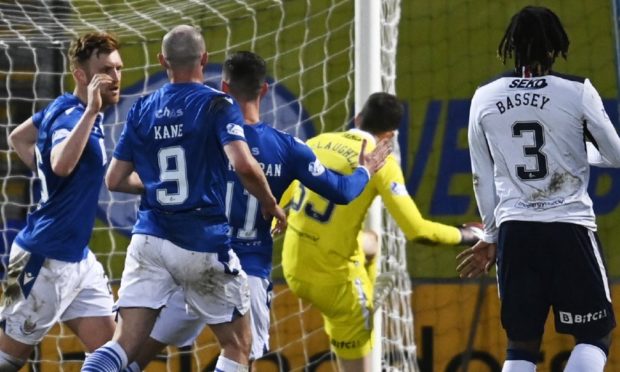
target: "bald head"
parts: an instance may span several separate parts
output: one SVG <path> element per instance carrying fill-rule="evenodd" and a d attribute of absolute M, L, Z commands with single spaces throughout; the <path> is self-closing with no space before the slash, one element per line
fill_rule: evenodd
<path fill-rule="evenodd" d="M 187 69 L 192 68 L 199 64 L 202 54 L 205 53 L 205 43 L 201 33 L 194 27 L 186 25 L 180 25 L 175 27 L 165 35 L 162 41 L 162 54 L 172 70 L 181 69 Z"/>

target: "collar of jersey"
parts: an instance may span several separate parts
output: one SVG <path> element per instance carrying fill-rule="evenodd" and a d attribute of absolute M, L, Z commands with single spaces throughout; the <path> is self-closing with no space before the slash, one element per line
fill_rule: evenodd
<path fill-rule="evenodd" d="M 362 130 L 358 128 L 351 128 L 353 129 L 349 129 L 348 132 L 354 133 L 366 138 L 370 143 L 375 144 L 376 144 L 376 138 L 370 133 Z"/>

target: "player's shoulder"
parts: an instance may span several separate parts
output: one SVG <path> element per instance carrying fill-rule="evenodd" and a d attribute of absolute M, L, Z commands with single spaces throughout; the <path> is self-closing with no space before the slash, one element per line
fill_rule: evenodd
<path fill-rule="evenodd" d="M 208 106 L 208 111 L 215 112 L 221 110 L 225 110 L 231 107 L 236 105 L 236 101 L 229 95 L 221 91 L 207 85 L 202 85 L 197 91 L 196 93 L 202 96 L 204 100 Z"/>
<path fill-rule="evenodd" d="M 278 129 L 266 123 L 262 123 L 257 126 L 249 126 L 254 130 L 261 131 L 261 136 L 267 140 L 262 142 L 270 142 L 272 146 L 286 149 L 285 150 L 285 153 L 301 151 L 299 145 L 306 147 L 307 145 L 304 141 L 297 137 L 291 134 L 284 131 Z"/>
<path fill-rule="evenodd" d="M 384 165 L 376 174 L 382 177 L 386 177 L 391 178 L 398 174 L 402 173 L 402 169 L 400 168 L 400 164 L 398 160 L 394 154 L 390 154 L 386 159 Z"/>
<path fill-rule="evenodd" d="M 483 90 L 490 87 L 495 83 L 499 83 L 500 82 L 504 79 L 513 78 L 517 77 L 514 71 L 505 71 L 501 73 L 500 73 L 481 83 L 477 88 L 478 91 Z"/>
<path fill-rule="evenodd" d="M 356 129 L 352 129 L 347 131 L 331 132 L 325 132 L 318 135 L 312 138 L 307 141 L 308 144 L 324 141 L 332 141 L 343 142 L 350 141 L 361 142 L 364 138 L 364 133 L 361 131 Z"/>
<path fill-rule="evenodd" d="M 578 83 L 584 84 L 587 79 L 586 77 L 561 73 L 553 71 L 548 74 L 548 76 L 549 76 L 563 80 Z"/>
<path fill-rule="evenodd" d="M 80 116 L 84 110 L 84 106 L 80 100 L 72 94 L 66 93 L 58 97 L 43 110 L 43 115 L 41 115 L 39 126 L 40 129 L 45 129 L 52 126 L 52 124 L 58 120 L 68 120 L 69 123 L 77 124 L 77 122 L 73 122 L 74 116 Z"/>

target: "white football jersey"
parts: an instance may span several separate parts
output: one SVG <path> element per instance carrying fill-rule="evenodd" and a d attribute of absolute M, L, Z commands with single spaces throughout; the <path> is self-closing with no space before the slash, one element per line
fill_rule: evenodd
<path fill-rule="evenodd" d="M 469 142 L 476 199 L 485 227 L 484 241 L 496 242 L 499 224 L 509 220 L 574 223 L 595 230 L 596 226 L 592 203 L 587 191 L 590 161 L 593 165 L 620 167 L 620 139 L 604 108 L 600 96 L 588 79 L 556 74 L 530 78 L 522 78 L 512 73 L 503 75 L 477 89 L 471 103 L 469 122 Z M 586 146 L 586 140 L 592 145 Z"/>

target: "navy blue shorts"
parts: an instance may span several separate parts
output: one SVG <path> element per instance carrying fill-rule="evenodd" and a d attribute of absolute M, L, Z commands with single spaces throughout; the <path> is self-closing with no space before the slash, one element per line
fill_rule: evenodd
<path fill-rule="evenodd" d="M 551 306 L 555 317 L 556 332 L 570 334 L 580 340 L 597 340 L 607 335 L 615 326 L 615 318 L 611 302 L 607 274 L 599 240 L 597 234 L 580 225 L 565 223 L 550 223 L 515 221 L 508 221 L 500 225 L 497 250 L 498 278 L 501 302 L 501 321 L 509 339 L 515 341 L 527 341 L 540 339 L 543 334 L 545 321 Z"/>

